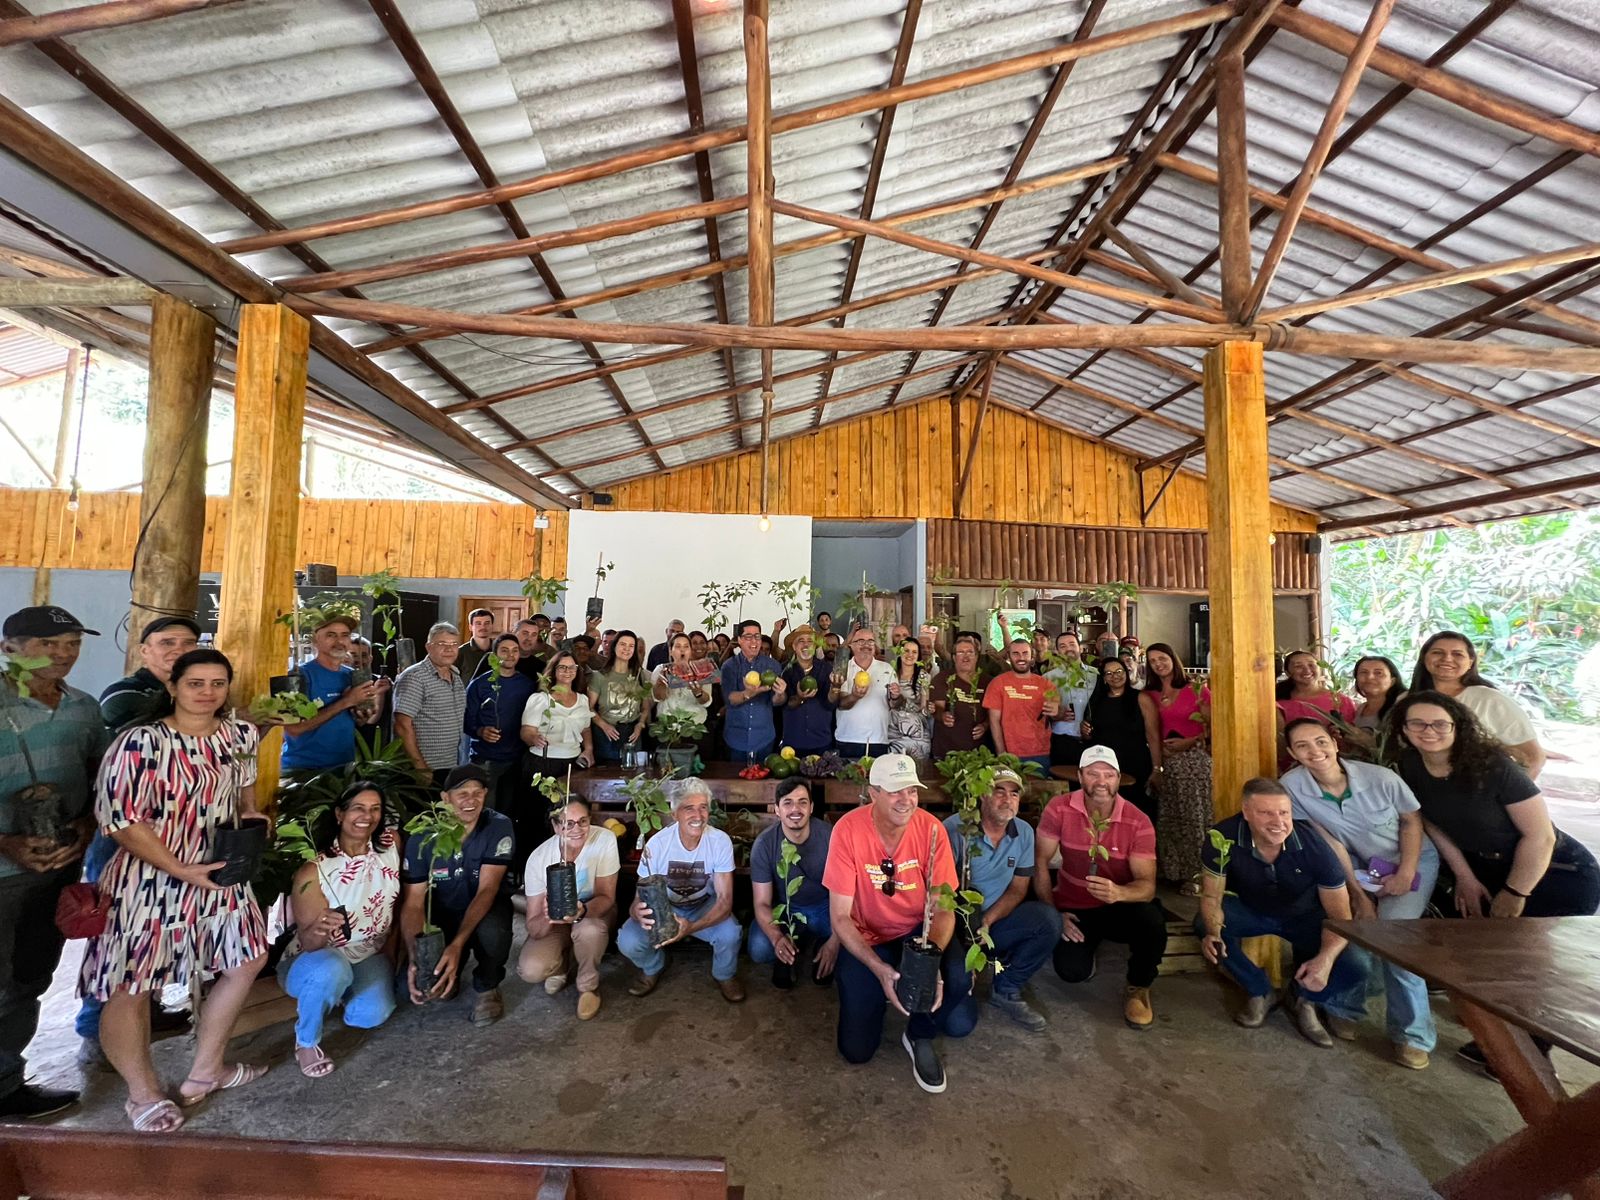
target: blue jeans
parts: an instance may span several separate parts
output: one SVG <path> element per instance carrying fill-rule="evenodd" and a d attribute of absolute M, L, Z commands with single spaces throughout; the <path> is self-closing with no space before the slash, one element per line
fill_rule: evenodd
<path fill-rule="evenodd" d="M 1248 908 L 1234 895 L 1225 895 L 1223 899 L 1224 928 L 1221 935 L 1226 952 L 1220 963 L 1221 968 L 1253 998 L 1272 995 L 1271 981 L 1263 970 L 1246 956 L 1241 946 L 1242 939 L 1273 934 L 1289 942 L 1296 967 L 1320 953 L 1324 914 L 1319 904 L 1303 914 L 1283 917 L 1264 915 Z M 1292 984 L 1296 993 L 1302 999 L 1321 1004 L 1331 997 L 1346 995 L 1352 987 L 1364 982 L 1364 969 L 1349 954 L 1347 949 L 1334 960 L 1326 988 L 1313 993 L 1298 983 Z M 1205 937 L 1204 920 L 1198 914 L 1195 919 L 1196 936 Z"/>
<path fill-rule="evenodd" d="M 882 1041 L 884 1017 L 889 1007 L 884 989 L 869 967 L 846 949 L 838 955 L 836 973 L 839 996 L 837 1047 L 846 1061 L 859 1064 L 871 1060 Z M 965 950 L 954 936 L 942 955 L 941 968 L 944 986 L 941 1006 L 930 1014 L 912 1014 L 906 1024 L 906 1036 L 916 1040 L 930 1039 L 940 1032 L 953 1039 L 967 1036 L 977 1024 L 977 1007 L 969 1002 L 970 977 L 964 965 Z M 897 968 L 905 943 L 916 935 L 911 934 L 871 947 L 878 958 Z"/>
<path fill-rule="evenodd" d="M 278 971 L 283 990 L 299 1002 L 295 1031 L 297 1049 L 318 1046 L 327 1014 L 342 1003 L 344 1023 L 351 1028 L 370 1029 L 379 1026 L 395 1011 L 394 970 L 387 957 L 379 952 L 353 965 L 335 948 L 303 952 Z"/>
<path fill-rule="evenodd" d="M 1365 1016 L 1369 978 L 1375 966 L 1381 967 L 1385 996 L 1387 1033 L 1391 1042 L 1431 1052 L 1437 1043 L 1436 1031 L 1425 980 L 1373 955 L 1351 943 L 1339 957 L 1361 967 L 1361 978 L 1345 992 L 1332 994 L 1324 1004 L 1329 1013 L 1357 1022 Z M 1440 869 L 1440 858 L 1431 841 L 1425 838 L 1417 872 L 1419 883 L 1417 890 L 1401 896 L 1377 898 L 1378 919 L 1408 919 L 1422 917 L 1433 891 Z M 1351 856 L 1358 869 L 1365 865 L 1355 854 Z"/>
<path fill-rule="evenodd" d="M 989 957 L 1001 967 L 994 976 L 991 990 L 994 997 L 1015 1000 L 1021 998 L 1022 989 L 1050 956 L 1061 935 L 1061 920 L 1053 906 L 1039 901 L 1024 901 L 1005 917 L 990 926 L 990 935 L 996 946 Z M 969 991 L 958 1004 L 960 1020 L 972 1028 L 977 1024 L 977 1000 Z"/>
<path fill-rule="evenodd" d="M 741 927 L 731 915 L 713 925 L 699 930 L 690 936 L 709 944 L 713 952 L 712 976 L 715 980 L 725 981 L 733 978 L 736 972 L 739 949 L 743 939 Z M 649 934 L 637 921 L 630 917 L 619 930 L 617 938 L 618 947 L 622 954 L 646 975 L 656 976 L 665 968 L 666 949 L 652 947 Z M 681 921 L 695 920 L 715 905 L 715 896 L 708 896 L 687 906 L 672 905 L 673 911 Z"/>
<path fill-rule="evenodd" d="M 116 841 L 102 830 L 97 830 L 87 850 L 83 865 L 84 881 L 92 884 L 97 883 L 118 847 Z M 90 997 L 83 997 L 75 1022 L 75 1030 L 79 1037 L 97 1039 L 99 1035 L 100 1016 L 104 1001 Z"/>
<path fill-rule="evenodd" d="M 826 901 L 817 905 L 793 907 L 796 917 L 803 919 L 802 931 L 818 938 L 818 945 L 832 936 L 829 906 Z M 757 922 L 752 922 L 748 932 L 748 953 L 753 963 L 768 964 L 775 962 L 776 956 L 773 944 Z"/>

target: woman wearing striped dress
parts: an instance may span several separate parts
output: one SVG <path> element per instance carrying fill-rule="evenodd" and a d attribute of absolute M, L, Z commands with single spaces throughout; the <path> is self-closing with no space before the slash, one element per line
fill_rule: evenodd
<path fill-rule="evenodd" d="M 263 918 L 247 884 L 219 887 L 210 878 L 224 864 L 208 861 L 213 831 L 253 811 L 258 732 L 248 724 L 224 718 L 233 671 L 225 655 L 204 647 L 185 654 L 174 664 L 168 687 L 175 711 L 161 720 L 129 729 L 114 741 L 103 762 L 97 784 L 97 820 L 118 846 L 98 885 L 108 914 L 105 930 L 89 942 L 80 974 L 80 992 L 104 1000 L 101 1039 L 106 1056 L 128 1085 L 127 1115 L 137 1131 L 170 1132 L 184 1124 L 183 1112 L 217 1091 L 242 1086 L 265 1074 L 265 1067 L 224 1063 L 223 1054 L 234 1024 L 269 947 Z M 196 974 L 218 976 L 198 1014 L 195 1057 L 173 1099 L 157 1076 L 150 1052 L 149 1000 L 168 984 L 189 984 Z"/>

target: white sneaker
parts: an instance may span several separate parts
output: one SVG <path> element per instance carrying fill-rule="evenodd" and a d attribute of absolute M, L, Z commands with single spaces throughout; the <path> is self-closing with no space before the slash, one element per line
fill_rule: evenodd
<path fill-rule="evenodd" d="M 564 974 L 554 974 L 546 978 L 544 982 L 544 989 L 547 995 L 555 996 L 568 984 L 568 975 Z"/>

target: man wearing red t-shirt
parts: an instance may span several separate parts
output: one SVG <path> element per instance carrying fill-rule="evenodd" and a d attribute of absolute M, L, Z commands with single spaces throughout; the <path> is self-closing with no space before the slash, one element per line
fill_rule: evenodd
<path fill-rule="evenodd" d="M 839 1007 L 837 1043 L 841 1055 L 852 1064 L 870 1061 L 881 1043 L 887 1006 L 905 1013 L 895 994 L 898 966 L 907 941 L 921 935 L 927 894 L 941 885 L 958 886 L 949 837 L 938 819 L 919 808 L 921 784 L 911 757 L 892 753 L 876 758 L 869 774 L 870 803 L 846 813 L 834 825 L 823 882 L 830 895 L 830 923 L 844 950 L 836 962 Z M 916 1081 L 925 1091 L 937 1093 L 946 1089 L 945 1073 L 933 1044 L 935 1033 L 961 1038 L 971 1031 L 976 1018 L 962 1006 L 970 985 L 961 946 L 954 938 L 955 914 L 935 909 L 927 937 L 943 951 L 935 1010 L 930 1014 L 909 1014 L 902 1044 L 911 1056 Z"/>
<path fill-rule="evenodd" d="M 989 715 L 990 727 L 997 752 L 1036 763 L 1047 772 L 1050 765 L 1050 729 L 1060 703 L 1049 696 L 1054 684 L 1031 671 L 1034 647 L 1025 639 L 1014 639 L 1007 650 L 1011 669 L 991 680 L 984 693 L 983 704 Z"/>
<path fill-rule="evenodd" d="M 1061 912 L 1062 934 L 1053 954 L 1057 976 L 1068 982 L 1084 982 L 1094 975 L 1096 953 L 1102 941 L 1120 942 L 1130 947 L 1124 999 L 1124 1019 L 1133 1029 L 1146 1030 L 1154 1023 L 1148 990 L 1156 977 L 1167 943 L 1166 923 L 1160 904 L 1155 900 L 1156 848 L 1154 827 L 1144 813 L 1117 794 L 1121 771 L 1115 753 L 1108 746 L 1093 746 L 1083 752 L 1078 766 L 1082 790 L 1053 798 L 1044 809 L 1037 831 L 1034 888 L 1039 899 L 1051 902 Z M 1061 865 L 1052 889 L 1047 865 L 1060 849 Z"/>

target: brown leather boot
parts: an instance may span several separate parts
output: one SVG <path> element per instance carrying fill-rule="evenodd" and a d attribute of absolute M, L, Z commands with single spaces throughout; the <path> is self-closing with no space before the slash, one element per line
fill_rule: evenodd
<path fill-rule="evenodd" d="M 1124 999 L 1124 1019 L 1127 1025 L 1137 1030 L 1147 1030 L 1153 1025 L 1154 1015 L 1150 1000 L 1150 990 L 1146 987 L 1127 986 L 1125 990 Z"/>

